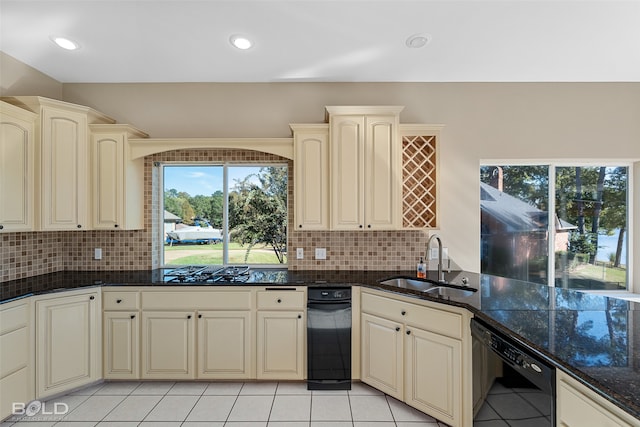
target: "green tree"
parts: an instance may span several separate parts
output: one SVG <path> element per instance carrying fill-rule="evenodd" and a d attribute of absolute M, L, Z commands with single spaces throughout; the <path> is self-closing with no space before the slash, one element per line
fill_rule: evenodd
<path fill-rule="evenodd" d="M 271 246 L 280 263 L 284 263 L 286 251 L 287 227 L 287 167 L 262 167 L 258 174 L 250 175 L 236 183 L 229 195 L 229 227 L 232 240 L 247 246 L 245 260 L 247 259 L 251 250 L 256 244 L 263 243 Z M 253 178 L 257 179 L 257 184 Z"/>

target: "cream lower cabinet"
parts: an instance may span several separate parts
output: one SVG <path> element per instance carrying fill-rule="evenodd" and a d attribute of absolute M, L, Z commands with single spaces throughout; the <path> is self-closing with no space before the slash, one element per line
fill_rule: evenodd
<path fill-rule="evenodd" d="M 252 288 L 217 287 L 204 291 L 199 288 L 182 287 L 176 290 L 154 290 L 144 289 L 141 293 L 142 320 L 141 345 L 141 378 L 148 379 L 239 379 L 255 378 L 255 358 L 253 340 L 255 328 L 252 309 L 255 292 Z"/>
<path fill-rule="evenodd" d="M 362 380 L 387 394 L 400 400 L 403 399 L 404 378 L 403 361 L 403 325 L 393 321 L 364 313 L 361 316 L 361 331 L 362 347 L 361 376 Z"/>
<path fill-rule="evenodd" d="M 198 353 L 197 361 L 198 369 L 197 378 L 220 379 L 248 379 L 253 377 L 252 359 L 253 320 L 251 311 L 198 311 Z"/>
<path fill-rule="evenodd" d="M 142 377 L 149 379 L 195 379 L 195 313 L 191 311 L 142 311 Z"/>
<path fill-rule="evenodd" d="M 35 298 L 36 330 L 36 397 L 41 398 L 66 391 L 101 379 L 102 354 L 101 347 L 101 290 L 70 291 L 61 296 L 52 295 Z"/>
<path fill-rule="evenodd" d="M 33 350 L 32 346 L 31 301 L 29 297 L 24 299 L 0 305 L 0 421 L 14 413 L 14 402 L 28 404 L 35 396 L 33 376 L 34 371 Z"/>
<path fill-rule="evenodd" d="M 640 420 L 634 418 L 583 385 L 560 370 L 556 370 L 557 390 L 557 425 L 563 427 L 625 427 L 640 426 Z"/>
<path fill-rule="evenodd" d="M 257 379 L 301 380 L 305 378 L 306 368 L 306 335 L 305 330 L 306 320 L 305 315 L 306 293 L 304 289 L 290 288 L 285 289 L 275 288 L 267 288 L 257 292 L 257 329 L 256 333 L 257 375 Z"/>
<path fill-rule="evenodd" d="M 471 340 L 469 325 L 470 314 L 465 310 L 452 307 L 442 309 L 425 301 L 424 305 L 410 302 L 408 298 L 390 297 L 382 292 L 371 290 L 362 290 L 361 305 L 361 380 L 366 383 L 452 426 L 472 426 Z"/>
<path fill-rule="evenodd" d="M 140 375 L 140 332 L 139 293 L 136 289 L 132 291 L 106 287 L 103 291 L 102 299 L 104 312 L 103 317 L 103 375 L 105 379 L 137 379 Z"/>

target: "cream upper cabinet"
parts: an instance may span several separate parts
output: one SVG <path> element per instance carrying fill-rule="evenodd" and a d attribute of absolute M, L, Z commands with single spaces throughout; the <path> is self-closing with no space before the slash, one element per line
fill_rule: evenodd
<path fill-rule="evenodd" d="M 584 426 L 595 427 L 630 427 L 640 425 L 638 420 L 620 409 L 560 370 L 556 370 L 557 392 L 557 425 L 563 427 L 580 427 Z"/>
<path fill-rule="evenodd" d="M 34 162 L 35 126 L 37 115 L 16 106 L 0 101 L 0 232 L 31 231 L 34 227 Z"/>
<path fill-rule="evenodd" d="M 101 291 L 93 290 L 71 291 L 63 295 L 38 297 L 35 301 L 36 327 L 36 396 L 40 398 L 60 393 L 95 381 L 101 378 L 102 355 L 101 348 Z"/>
<path fill-rule="evenodd" d="M 327 230 L 329 226 L 329 169 L 328 124 L 290 125 L 293 131 L 294 143 L 294 220 L 295 230 Z"/>
<path fill-rule="evenodd" d="M 401 228 L 401 155 L 398 132 L 400 107 L 327 107 L 330 129 L 330 189 L 331 199 L 330 220 L 331 228 L 335 230 L 389 230 Z"/>
<path fill-rule="evenodd" d="M 39 226 L 33 228 L 45 230 L 74 230 L 91 229 L 90 215 L 89 144 L 89 124 L 100 123 L 114 123 L 112 119 L 90 108 L 47 98 L 32 96 L 2 98 L 7 102 L 40 115 L 36 126 L 35 163 L 34 172 Z"/>
<path fill-rule="evenodd" d="M 26 404 L 35 398 L 34 383 L 34 351 L 32 343 L 31 298 L 25 298 L 20 300 L 0 305 L 0 420 L 13 414 L 13 403 L 18 402 Z"/>
<path fill-rule="evenodd" d="M 135 160 L 130 159 L 128 142 L 129 138 L 147 138 L 146 134 L 127 125 L 107 124 L 90 125 L 91 137 L 92 194 L 93 214 L 92 224 L 94 229 L 144 229 L 143 179 L 144 171 L 144 161 L 141 157 Z"/>

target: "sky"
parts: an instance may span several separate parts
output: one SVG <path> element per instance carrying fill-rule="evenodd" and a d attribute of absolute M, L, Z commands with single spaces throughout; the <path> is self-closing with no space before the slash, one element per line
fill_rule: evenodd
<path fill-rule="evenodd" d="M 192 196 L 200 195 L 209 196 L 217 191 L 222 191 L 223 187 L 223 166 L 169 166 L 165 165 L 164 170 L 164 190 L 175 189 L 179 192 L 185 192 Z M 259 172 L 260 167 L 232 166 L 228 166 L 229 185 L 232 187 L 235 179 L 241 179 L 250 174 Z"/>

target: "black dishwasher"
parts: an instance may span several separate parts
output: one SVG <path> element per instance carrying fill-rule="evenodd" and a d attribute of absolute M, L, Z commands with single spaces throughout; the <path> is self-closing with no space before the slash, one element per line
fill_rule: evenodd
<path fill-rule="evenodd" d="M 351 390 L 351 317 L 352 313 L 351 302 L 351 287 L 309 287 L 308 291 L 307 314 L 307 382 L 309 390 Z"/>

